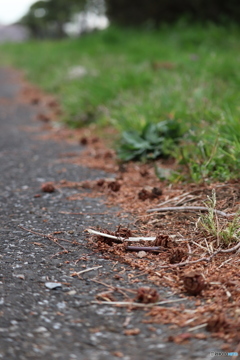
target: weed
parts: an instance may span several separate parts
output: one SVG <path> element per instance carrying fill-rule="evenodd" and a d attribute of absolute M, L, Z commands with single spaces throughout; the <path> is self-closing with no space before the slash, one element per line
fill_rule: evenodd
<path fill-rule="evenodd" d="M 179 140 L 181 132 L 179 123 L 174 120 L 166 120 L 156 124 L 148 123 L 144 126 L 141 132 L 133 131 L 127 131 L 123 132 L 121 141 L 120 145 L 118 149 L 118 154 L 121 160 L 125 161 L 134 160 L 145 160 L 149 159 L 153 160 L 162 157 L 167 157 L 171 154 L 171 150 L 174 146 Z"/>
<path fill-rule="evenodd" d="M 208 197 L 208 201 L 204 204 L 208 207 L 208 212 L 206 215 L 202 215 L 199 220 L 198 225 L 207 235 L 213 237 L 216 241 L 217 247 L 222 246 L 227 246 L 231 244 L 240 240 L 240 212 L 236 214 L 232 220 L 222 219 L 220 220 L 214 210 L 216 207 L 216 194 L 214 190 L 212 193 L 212 197 Z"/>
<path fill-rule="evenodd" d="M 183 177 L 190 179 L 196 182 L 209 181 L 213 180 L 226 181 L 230 179 L 239 178 L 240 160 L 240 142 L 237 137 L 232 132 L 231 139 L 227 139 L 227 132 L 223 131 L 216 134 L 211 133 L 210 128 L 207 135 L 205 131 L 201 134 L 193 135 L 187 135 L 182 146 L 177 148 L 174 157 L 178 159 L 178 163 L 188 170 L 183 173 Z"/>

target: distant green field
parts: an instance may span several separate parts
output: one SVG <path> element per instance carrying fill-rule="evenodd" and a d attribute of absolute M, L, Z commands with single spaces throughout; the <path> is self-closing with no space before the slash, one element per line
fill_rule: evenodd
<path fill-rule="evenodd" d="M 170 155 L 175 157 L 179 163 L 185 170 L 176 174 L 172 174 L 172 178 L 198 181 L 209 179 L 225 180 L 239 177 L 240 169 L 240 28 L 234 26 L 226 28 L 210 25 L 204 27 L 199 25 L 189 26 L 180 23 L 174 26 L 165 26 L 157 31 L 130 30 L 111 27 L 103 31 L 90 34 L 77 39 L 68 39 L 60 41 L 32 41 L 21 44 L 4 44 L 0 46 L 0 63 L 10 64 L 25 70 L 29 80 L 39 85 L 45 90 L 58 96 L 65 112 L 63 120 L 71 126 L 84 126 L 93 121 L 102 126 L 113 126 L 119 130 L 119 139 L 123 133 L 123 139 L 119 140 L 120 156 L 125 159 L 133 158 L 144 159 Z M 160 130 L 157 124 L 164 120 L 167 128 Z M 78 76 L 70 77 L 75 70 L 83 73 Z M 175 133 L 169 130 L 169 126 L 174 128 Z M 158 141 L 156 134 L 164 140 Z M 161 149 L 154 153 L 154 148 Z"/>

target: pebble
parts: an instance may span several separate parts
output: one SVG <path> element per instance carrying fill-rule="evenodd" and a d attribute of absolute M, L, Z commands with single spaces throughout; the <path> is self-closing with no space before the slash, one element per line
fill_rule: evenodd
<path fill-rule="evenodd" d="M 21 280 L 25 280 L 25 275 L 23 274 L 18 274 L 14 275 L 15 277 L 21 279 Z"/>
<path fill-rule="evenodd" d="M 153 345 L 149 345 L 148 348 L 149 350 L 154 349 L 161 349 L 166 347 L 166 344 L 151 344 Z"/>
<path fill-rule="evenodd" d="M 66 304 L 63 302 L 58 302 L 60 303 L 56 303 L 58 304 L 56 305 L 59 310 L 62 309 L 66 308 Z"/>
<path fill-rule="evenodd" d="M 62 288 L 62 284 L 61 283 L 51 282 L 46 282 L 45 285 L 46 288 L 53 290 L 53 289 Z"/>
<path fill-rule="evenodd" d="M 13 325 L 17 325 L 18 323 L 18 321 L 14 320 L 12 320 L 9 322 Z"/>
<path fill-rule="evenodd" d="M 137 256 L 140 258 L 142 258 L 146 257 L 147 253 L 144 251 L 140 251 Z"/>
<path fill-rule="evenodd" d="M 59 323 L 55 323 L 53 326 L 54 329 L 57 330 L 61 328 L 61 324 Z"/>
<path fill-rule="evenodd" d="M 7 332 L 8 330 L 8 328 L 0 328 L 0 332 Z"/>
<path fill-rule="evenodd" d="M 77 292 L 74 290 L 70 290 L 72 291 L 67 292 L 67 294 L 72 296 L 76 294 Z"/>
<path fill-rule="evenodd" d="M 36 328 L 34 332 L 39 333 L 47 332 L 48 331 L 47 328 L 46 328 L 42 326 L 41 326 L 37 328 Z"/>

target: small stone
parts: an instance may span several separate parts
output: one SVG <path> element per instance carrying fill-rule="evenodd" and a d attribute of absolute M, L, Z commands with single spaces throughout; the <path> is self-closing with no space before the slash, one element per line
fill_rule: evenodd
<path fill-rule="evenodd" d="M 66 306 L 65 302 L 60 302 L 58 304 L 57 302 L 57 307 L 60 311 L 61 310 L 63 309 L 67 307 Z"/>
<path fill-rule="evenodd" d="M 146 257 L 147 253 L 144 251 L 140 251 L 137 256 L 140 258 L 142 258 Z"/>
<path fill-rule="evenodd" d="M 46 328 L 42 326 L 39 327 L 34 330 L 34 332 L 39 333 L 47 332 L 48 331 L 47 328 Z"/>
<path fill-rule="evenodd" d="M 0 332 L 8 332 L 8 328 L 0 328 Z"/>
<path fill-rule="evenodd" d="M 74 290 L 72 290 L 66 293 L 71 296 L 72 296 L 76 294 L 77 292 Z"/>
<path fill-rule="evenodd" d="M 53 282 L 46 282 L 45 285 L 46 288 L 53 290 L 53 289 L 62 288 L 62 284 L 61 283 Z"/>
<path fill-rule="evenodd" d="M 134 328 L 132 329 L 128 329 L 124 331 L 124 334 L 128 336 L 137 335 L 140 333 L 140 329 L 138 328 Z"/>
<path fill-rule="evenodd" d="M 17 325 L 18 323 L 18 321 L 14 320 L 12 320 L 9 322 L 13 325 Z"/>
<path fill-rule="evenodd" d="M 18 274 L 14 275 L 15 277 L 21 279 L 21 280 L 25 280 L 25 275 L 23 274 Z"/>
<path fill-rule="evenodd" d="M 61 325 L 60 323 L 55 323 L 53 326 L 54 329 L 56 330 L 60 329 Z"/>
<path fill-rule="evenodd" d="M 113 356 L 121 358 L 125 356 L 124 355 L 123 353 L 119 351 L 116 351 L 112 353 L 113 355 Z"/>

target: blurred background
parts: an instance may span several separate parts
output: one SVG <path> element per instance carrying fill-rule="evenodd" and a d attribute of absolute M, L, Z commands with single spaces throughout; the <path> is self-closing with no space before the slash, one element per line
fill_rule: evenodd
<path fill-rule="evenodd" d="M 106 139 L 107 127 L 113 129 L 111 140 L 119 158 L 123 161 L 135 160 L 152 161 L 170 159 L 176 166 L 169 176 L 174 180 L 208 181 L 213 179 L 223 181 L 240 177 L 240 26 L 240 0 L 48 0 L 35 1 L 27 0 L 0 0 L 0 64 L 14 66 L 24 70 L 26 77 L 47 92 L 55 95 L 61 104 L 62 114 L 57 116 L 65 125 L 77 128 L 91 126 L 94 132 L 101 130 Z M 167 177 L 159 165 L 157 170 L 160 177 Z"/>
<path fill-rule="evenodd" d="M 95 29 L 102 29 L 108 26 L 109 22 L 124 26 L 142 26 L 148 28 L 158 27 L 161 23 L 172 23 L 184 18 L 189 21 L 199 21 L 204 22 L 209 21 L 222 24 L 231 21 L 238 22 L 240 17 L 240 8 L 239 1 L 235 0 L 136 0 L 129 1 L 125 0 L 68 0 L 67 2 L 63 0 L 42 0 L 38 1 L 30 0 L 0 0 L 0 15 L 1 33 L 7 34 L 6 25 L 11 25 L 17 29 L 25 29 L 22 38 L 26 37 L 26 31 L 30 36 L 40 38 L 72 36 L 77 36 Z M 20 39 L 19 35 L 16 35 L 16 40 Z"/>

